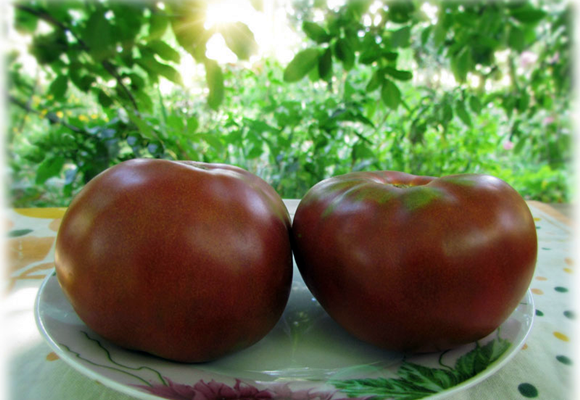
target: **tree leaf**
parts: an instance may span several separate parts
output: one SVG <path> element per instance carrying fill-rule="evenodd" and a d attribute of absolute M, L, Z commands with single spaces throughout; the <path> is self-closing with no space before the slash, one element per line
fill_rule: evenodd
<path fill-rule="evenodd" d="M 334 48 L 335 54 L 338 59 L 343 63 L 343 67 L 347 70 L 351 70 L 354 65 L 355 58 L 355 54 L 349 41 L 344 38 L 341 38 L 336 41 Z"/>
<path fill-rule="evenodd" d="M 145 21 L 143 14 L 143 7 L 137 2 L 114 2 L 109 6 L 114 15 L 114 26 L 111 28 L 112 40 L 111 44 L 118 42 L 122 44 L 126 48 L 131 48 L 141 30 L 142 25 Z M 109 20 L 109 24 L 111 24 L 111 20 Z"/>
<path fill-rule="evenodd" d="M 60 173 L 65 163 L 65 158 L 61 156 L 47 156 L 38 167 L 36 174 L 35 182 L 37 185 L 41 185 L 45 183 L 49 178 L 56 176 Z"/>
<path fill-rule="evenodd" d="M 111 23 L 105 17 L 103 8 L 99 7 L 97 11 L 91 13 L 83 33 L 82 38 L 89 48 L 89 52 L 91 56 L 96 62 L 100 62 L 113 55 L 115 50 L 113 45 L 114 39 L 112 34 Z"/>
<path fill-rule="evenodd" d="M 209 59 L 205 62 L 206 80 L 209 90 L 208 100 L 208 104 L 212 110 L 217 110 L 223 101 L 224 95 L 224 80 L 222 71 L 217 62 L 213 60 Z"/>
<path fill-rule="evenodd" d="M 214 134 L 206 133 L 197 133 L 192 137 L 203 140 L 205 142 L 216 151 L 220 152 L 224 150 L 224 145 L 220 139 L 219 137 Z"/>
<path fill-rule="evenodd" d="M 179 85 L 183 85 L 183 81 L 182 78 L 180 74 L 176 69 L 171 66 L 159 63 L 160 67 L 160 68 L 158 72 L 159 74 L 167 79 L 172 82 Z"/>
<path fill-rule="evenodd" d="M 530 102 L 530 98 L 529 94 L 525 92 L 521 92 L 519 97 L 518 97 L 516 105 L 516 109 L 521 113 L 524 113 L 528 108 Z"/>
<path fill-rule="evenodd" d="M 433 25 L 428 25 L 421 33 L 421 44 L 423 47 L 426 46 L 430 36 L 433 29 Z"/>
<path fill-rule="evenodd" d="M 104 108 L 108 108 L 109 107 L 113 104 L 113 100 L 102 90 L 101 89 L 97 89 L 97 96 L 99 104 Z"/>
<path fill-rule="evenodd" d="M 140 59 L 136 60 L 137 64 L 144 68 L 147 73 L 151 76 L 154 75 L 158 75 L 162 76 L 170 81 L 179 85 L 182 85 L 183 83 L 181 76 L 176 69 L 169 65 L 158 62 L 152 55 L 142 52 L 142 56 Z"/>
<path fill-rule="evenodd" d="M 381 54 L 382 57 L 389 61 L 396 61 L 399 55 L 399 53 L 397 52 L 386 51 Z"/>
<path fill-rule="evenodd" d="M 160 10 L 152 11 L 149 22 L 149 33 L 147 39 L 150 40 L 155 40 L 159 39 L 163 36 L 166 31 L 169 24 L 169 20 L 166 14 Z"/>
<path fill-rule="evenodd" d="M 383 83 L 381 93 L 381 97 L 385 105 L 394 110 L 397 109 L 401 101 L 401 93 L 399 89 L 395 83 L 388 79 L 385 79 Z"/>
<path fill-rule="evenodd" d="M 173 17 L 170 20 L 173 32 L 178 43 L 188 52 L 193 56 L 196 61 L 201 62 L 205 62 L 205 46 L 210 36 L 204 26 L 207 6 L 208 2 L 204 1 L 184 1 L 182 2 L 175 2 L 165 3 L 166 7 L 170 6 L 169 11 Z"/>
<path fill-rule="evenodd" d="M 366 159 L 372 159 L 376 158 L 374 153 L 367 143 L 363 142 L 364 141 L 359 141 L 353 146 L 351 155 L 353 160 Z"/>
<path fill-rule="evenodd" d="M 390 67 L 385 67 L 384 69 L 385 73 L 398 80 L 405 81 L 411 80 L 414 74 L 410 71 L 398 70 L 396 68 Z"/>
<path fill-rule="evenodd" d="M 60 100 L 63 99 L 66 92 L 68 88 L 68 77 L 65 75 L 58 75 L 53 82 L 49 85 L 49 92 L 53 95 L 56 100 Z"/>
<path fill-rule="evenodd" d="M 436 48 L 440 48 L 445 42 L 446 38 L 447 38 L 448 30 L 441 22 L 438 22 L 433 30 L 433 42 Z"/>
<path fill-rule="evenodd" d="M 349 12 L 351 13 L 355 20 L 361 19 L 362 15 L 367 12 L 373 0 L 355 0 L 353 1 L 347 1 L 346 4 Z"/>
<path fill-rule="evenodd" d="M 378 70 L 373 73 L 373 74 L 371 78 L 367 84 L 366 89 L 367 92 L 371 92 L 379 88 L 383 82 L 384 78 L 383 74 Z"/>
<path fill-rule="evenodd" d="M 462 100 L 457 100 L 455 106 L 455 110 L 456 114 L 466 126 L 471 127 L 472 125 L 471 119 L 466 109 L 465 104 Z"/>
<path fill-rule="evenodd" d="M 38 23 L 38 17 L 30 13 L 19 8 L 15 7 L 14 10 L 14 26 L 16 30 L 20 33 L 25 34 L 32 33 L 36 30 Z"/>
<path fill-rule="evenodd" d="M 149 48 L 160 57 L 165 60 L 174 62 L 179 63 L 181 59 L 179 52 L 174 49 L 169 45 L 165 42 L 161 40 L 152 40 L 147 43 L 147 47 Z"/>
<path fill-rule="evenodd" d="M 331 38 L 330 34 L 322 27 L 314 22 L 304 21 L 302 27 L 302 29 L 309 38 L 313 40 L 317 43 L 323 43 L 328 42 Z"/>
<path fill-rule="evenodd" d="M 401 24 L 408 22 L 411 18 L 412 14 L 415 10 L 415 6 L 412 1 L 403 0 L 401 1 L 393 1 L 389 2 L 388 19 L 393 22 Z"/>
<path fill-rule="evenodd" d="M 60 30 L 56 30 L 46 35 L 40 35 L 34 36 L 30 48 L 30 53 L 35 57 L 39 64 L 51 64 L 57 61 L 63 53 L 67 51 L 68 47 L 68 43 L 64 32 Z"/>
<path fill-rule="evenodd" d="M 468 47 L 463 47 L 459 53 L 452 57 L 451 62 L 451 68 L 453 73 L 456 80 L 461 83 L 466 81 L 467 75 L 471 68 L 471 55 Z"/>
<path fill-rule="evenodd" d="M 264 9 L 264 5 L 263 0 L 250 0 L 251 5 L 252 3 L 253 8 L 260 12 L 262 12 Z"/>
<path fill-rule="evenodd" d="M 254 35 L 247 25 L 241 22 L 234 22 L 222 26 L 219 31 L 224 38 L 227 46 L 233 51 L 240 60 L 248 60 L 250 56 L 256 53 L 258 49 L 258 46 L 255 40 Z"/>
<path fill-rule="evenodd" d="M 199 120 L 194 116 L 190 116 L 192 117 L 187 118 L 187 129 L 189 133 L 193 133 L 198 129 L 199 125 Z"/>
<path fill-rule="evenodd" d="M 132 112 L 127 112 L 127 115 L 131 121 L 135 124 L 141 135 L 150 140 L 158 140 L 157 136 L 153 129 L 147 122 L 137 115 Z"/>
<path fill-rule="evenodd" d="M 410 46 L 411 29 L 408 25 L 404 27 L 399 29 L 391 32 L 391 43 L 393 47 L 398 48 L 405 48 Z"/>
<path fill-rule="evenodd" d="M 365 65 L 369 65 L 373 63 L 378 60 L 381 56 L 380 47 L 379 49 L 377 45 L 377 48 L 368 49 L 361 53 L 359 57 L 359 61 L 360 63 Z"/>
<path fill-rule="evenodd" d="M 519 155 L 525 147 L 525 146 L 527 142 L 527 137 L 524 136 L 524 137 L 519 138 L 514 148 L 513 149 L 514 154 Z"/>
<path fill-rule="evenodd" d="M 145 112 L 149 112 L 149 113 L 153 111 L 153 102 L 148 94 L 143 90 L 138 90 L 133 92 L 133 95 L 138 104 L 140 110 Z"/>
<path fill-rule="evenodd" d="M 304 78 L 317 64 L 320 53 L 317 48 L 310 48 L 298 52 L 293 59 L 287 66 L 284 72 L 284 81 L 289 83 L 296 82 Z"/>
<path fill-rule="evenodd" d="M 442 113 L 441 117 L 444 124 L 448 124 L 453 118 L 453 110 L 451 104 L 447 103 L 446 102 L 443 106 L 441 111 Z"/>
<path fill-rule="evenodd" d="M 478 114 L 480 113 L 482 109 L 482 105 L 478 97 L 476 96 L 470 96 L 469 100 L 469 104 L 471 109 L 474 113 Z"/>
<path fill-rule="evenodd" d="M 525 39 L 523 30 L 516 26 L 515 25 L 511 25 L 509 30 L 508 43 L 510 47 L 518 52 L 522 52 L 525 47 Z"/>
<path fill-rule="evenodd" d="M 318 65 L 318 72 L 321 79 L 328 81 L 332 78 L 332 52 L 329 46 L 323 53 L 319 58 Z"/>
<path fill-rule="evenodd" d="M 542 20 L 547 14 L 546 12 L 540 9 L 535 8 L 529 4 L 526 3 L 526 5 L 510 10 L 511 16 L 518 21 L 525 24 L 536 24 Z"/>

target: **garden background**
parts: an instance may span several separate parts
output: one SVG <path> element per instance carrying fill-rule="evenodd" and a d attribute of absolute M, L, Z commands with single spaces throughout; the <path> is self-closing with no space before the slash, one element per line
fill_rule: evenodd
<path fill-rule="evenodd" d="M 227 163 L 242 167 L 264 178 L 285 198 L 301 198 L 311 186 L 327 177 L 358 170 L 398 170 L 415 174 L 437 176 L 460 173 L 488 173 L 504 179 L 528 199 L 554 203 L 573 200 L 572 65 L 573 3 L 562 1 L 423 1 L 337 0 L 89 1 L 18 1 L 6 6 L 7 126 L 6 149 L 9 206 L 17 207 L 66 206 L 87 181 L 108 167 L 134 157 L 149 157 Z"/>

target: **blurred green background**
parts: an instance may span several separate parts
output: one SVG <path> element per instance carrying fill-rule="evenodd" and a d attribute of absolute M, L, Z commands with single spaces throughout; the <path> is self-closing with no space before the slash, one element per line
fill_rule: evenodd
<path fill-rule="evenodd" d="M 301 198 L 312 185 L 327 177 L 359 170 L 398 170 L 415 174 L 439 176 L 458 173 L 488 173 L 504 179 L 526 198 L 548 202 L 570 202 L 573 197 L 573 139 L 571 115 L 571 61 L 573 8 L 571 2 L 545 1 L 425 1 L 333 0 L 97 1 L 17 1 L 8 6 L 7 23 L 8 116 L 7 152 L 9 205 L 17 207 L 66 206 L 83 185 L 106 168 L 133 157 L 184 159 L 234 164 L 255 173 L 271 184 L 285 198 Z"/>

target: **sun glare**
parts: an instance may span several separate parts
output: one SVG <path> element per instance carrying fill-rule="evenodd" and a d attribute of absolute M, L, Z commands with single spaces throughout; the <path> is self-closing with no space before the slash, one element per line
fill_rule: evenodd
<path fill-rule="evenodd" d="M 232 0 L 216 0 L 208 2 L 206 13 L 206 20 L 204 25 L 207 30 L 215 26 L 219 26 L 221 24 L 239 21 L 244 22 L 254 18 L 256 10 L 252 8 L 248 1 Z"/>
<path fill-rule="evenodd" d="M 286 14 L 282 2 L 277 3 L 269 1 L 263 2 L 263 10 L 259 11 L 254 8 L 248 0 L 212 0 L 208 2 L 204 26 L 207 29 L 215 28 L 219 29 L 220 25 L 236 22 L 241 22 L 247 25 L 252 32 L 258 45 L 258 53 L 248 60 L 253 62 L 266 57 L 273 57 L 283 63 L 289 62 L 293 56 L 295 44 L 299 42 L 299 38 L 293 30 L 289 27 Z M 222 63 L 235 62 L 237 59 L 235 55 L 228 47 L 220 35 L 215 35 L 207 42 L 207 57 Z"/>

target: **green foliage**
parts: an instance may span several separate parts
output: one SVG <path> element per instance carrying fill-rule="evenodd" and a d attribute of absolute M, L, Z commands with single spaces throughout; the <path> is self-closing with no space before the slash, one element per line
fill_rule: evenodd
<path fill-rule="evenodd" d="M 253 31 L 239 21 L 206 28 L 207 1 L 149 2 L 86 1 L 52 2 L 36 0 L 14 3 L 14 26 L 20 34 L 32 37 L 27 52 L 37 60 L 43 78 L 31 77 L 14 53 L 8 57 L 10 121 L 8 140 L 12 200 L 15 205 L 65 205 L 83 185 L 107 167 L 135 156 L 234 163 L 268 180 L 284 198 L 301 198 L 313 184 L 329 176 L 365 169 L 399 170 L 417 174 L 489 173 L 506 180 L 526 197 L 544 201 L 569 201 L 572 133 L 569 113 L 571 82 L 570 61 L 571 5 L 555 3 L 547 7 L 528 2 L 431 2 L 436 14 L 429 16 L 421 1 L 386 1 L 379 7 L 372 1 L 350 1 L 332 10 L 322 1 L 295 1 L 295 28 L 305 39 L 292 60 L 284 66 L 272 58 L 247 62 L 258 50 Z M 220 34 L 228 47 L 243 63 L 222 65 L 206 56 L 209 39 Z M 191 57 L 206 74 L 185 83 L 179 65 Z M 314 9 L 325 19 L 312 19 Z M 259 11 L 263 3 L 255 0 L 252 4 Z M 171 93 L 159 89 L 171 83 Z"/>

